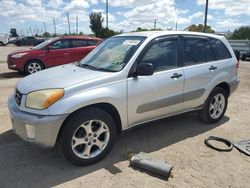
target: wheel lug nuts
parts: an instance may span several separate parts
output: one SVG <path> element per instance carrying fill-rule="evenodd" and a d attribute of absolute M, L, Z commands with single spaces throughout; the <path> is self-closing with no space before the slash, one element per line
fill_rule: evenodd
<path fill-rule="evenodd" d="M 93 141 L 95 144 L 96 140 L 96 139 L 94 139 Z"/>
<path fill-rule="evenodd" d="M 97 137 L 97 134 L 94 134 L 94 137 Z"/>
<path fill-rule="evenodd" d="M 88 142 L 88 145 L 91 145 L 91 142 Z"/>
<path fill-rule="evenodd" d="M 86 143 L 88 140 L 88 138 L 85 138 Z"/>
<path fill-rule="evenodd" d="M 89 132 L 88 136 L 92 136 L 91 132 L 90 134 Z"/>

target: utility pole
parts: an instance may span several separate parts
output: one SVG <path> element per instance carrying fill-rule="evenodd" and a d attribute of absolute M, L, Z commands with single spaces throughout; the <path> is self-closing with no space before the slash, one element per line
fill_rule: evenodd
<path fill-rule="evenodd" d="M 106 28 L 108 28 L 108 0 L 106 0 Z"/>
<path fill-rule="evenodd" d="M 157 20 L 155 18 L 154 20 L 154 30 L 156 30 L 156 24 Z"/>
<path fill-rule="evenodd" d="M 46 23 L 44 21 L 44 32 L 46 33 L 47 32 L 46 27 Z"/>
<path fill-rule="evenodd" d="M 68 24 L 69 34 L 71 34 L 70 27 L 69 15 L 67 11 L 67 16 Z"/>
<path fill-rule="evenodd" d="M 56 28 L 55 19 L 53 17 L 54 30 L 55 35 L 56 37 Z"/>
<path fill-rule="evenodd" d="M 207 25 L 207 21 L 208 7 L 208 0 L 206 0 L 205 13 L 204 23 L 204 27 L 203 32 L 207 33 L 206 32 Z"/>
<path fill-rule="evenodd" d="M 78 36 L 78 16 L 76 16 L 76 33 Z"/>
<path fill-rule="evenodd" d="M 176 32 L 178 28 L 178 20 L 176 20 L 175 28 Z"/>

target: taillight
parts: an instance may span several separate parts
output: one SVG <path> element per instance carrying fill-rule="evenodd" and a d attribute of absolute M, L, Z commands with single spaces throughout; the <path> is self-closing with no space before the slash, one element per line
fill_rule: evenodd
<path fill-rule="evenodd" d="M 239 61 L 239 59 L 236 63 L 236 75 L 238 75 L 239 63 L 240 65 Z"/>
<path fill-rule="evenodd" d="M 239 63 L 240 65 L 239 61 L 237 61 L 236 68 L 239 69 Z"/>

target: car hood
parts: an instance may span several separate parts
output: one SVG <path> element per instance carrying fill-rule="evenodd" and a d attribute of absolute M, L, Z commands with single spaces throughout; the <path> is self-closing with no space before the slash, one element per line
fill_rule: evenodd
<path fill-rule="evenodd" d="M 8 54 L 11 55 L 12 55 L 20 53 L 28 53 L 34 50 L 32 49 L 23 49 L 21 50 L 17 50 L 10 53 Z"/>
<path fill-rule="evenodd" d="M 26 94 L 33 91 L 45 89 L 58 88 L 65 88 L 71 86 L 75 84 L 83 83 L 89 81 L 93 81 L 98 78 L 104 77 L 112 73 L 107 72 L 95 71 L 79 67 L 73 64 L 67 64 L 69 65 L 65 65 L 47 69 L 28 76 L 19 81 L 19 82 L 16 87 L 21 93 Z"/>

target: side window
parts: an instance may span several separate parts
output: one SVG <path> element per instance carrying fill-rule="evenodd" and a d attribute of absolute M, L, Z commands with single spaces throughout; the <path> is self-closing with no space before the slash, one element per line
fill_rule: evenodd
<path fill-rule="evenodd" d="M 97 41 L 91 40 L 89 40 L 88 43 L 89 46 L 96 46 L 97 45 Z"/>
<path fill-rule="evenodd" d="M 164 70 L 174 68 L 178 66 L 178 43 L 177 39 L 172 39 L 174 40 L 170 40 L 160 41 L 154 44 L 148 49 L 147 50 L 145 54 L 142 58 L 140 63 L 152 63 L 154 68 L 154 71 Z"/>
<path fill-rule="evenodd" d="M 79 47 L 83 47 L 88 46 L 88 42 L 86 40 L 80 39 L 73 39 L 72 42 L 72 47 L 74 48 Z"/>
<path fill-rule="evenodd" d="M 185 66 L 195 64 L 206 62 L 206 54 L 205 43 L 205 39 L 197 38 L 190 38 L 188 37 L 183 39 L 183 47 L 184 53 L 183 62 Z"/>
<path fill-rule="evenodd" d="M 50 48 L 53 49 L 62 49 L 69 48 L 69 40 L 61 40 L 54 42 L 51 46 L 50 44 Z"/>
<path fill-rule="evenodd" d="M 208 62 L 212 61 L 216 61 L 216 59 L 212 48 L 211 45 L 210 45 L 208 40 L 206 40 L 205 44 L 205 48 L 207 60 Z"/>
<path fill-rule="evenodd" d="M 210 42 L 212 46 L 216 56 L 217 60 L 227 59 L 232 57 L 226 46 L 221 41 L 217 39 L 211 39 Z"/>

